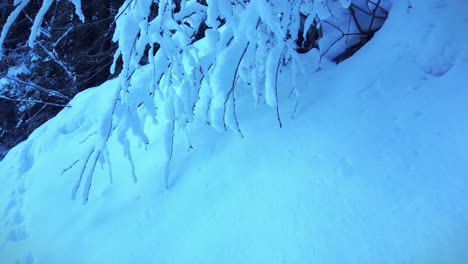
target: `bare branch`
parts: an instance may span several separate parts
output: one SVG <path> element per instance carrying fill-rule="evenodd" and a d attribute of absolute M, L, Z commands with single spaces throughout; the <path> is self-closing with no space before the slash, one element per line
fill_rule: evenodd
<path fill-rule="evenodd" d="M 68 105 L 53 103 L 46 102 L 38 100 L 28 99 L 17 99 L 5 96 L 4 95 L 0 95 L 0 98 L 12 101 L 21 102 L 27 102 L 36 103 L 53 106 L 64 107 L 71 107 L 71 105 Z"/>
<path fill-rule="evenodd" d="M 4 76 L 0 76 L 0 78 L 4 78 L 15 82 L 20 83 L 24 85 L 30 86 L 36 89 L 47 93 L 50 95 L 61 98 L 65 99 L 68 101 L 72 99 L 68 97 L 57 91 L 45 88 L 31 82 L 27 82 L 19 79 L 10 77 L 6 75 L 2 75 Z"/>
<path fill-rule="evenodd" d="M 72 197 L 71 195 L 72 200 L 75 200 L 76 196 L 76 194 L 81 184 L 82 179 L 83 175 L 84 174 L 88 163 L 90 159 L 90 158 L 95 151 L 94 147 L 87 155 L 86 158 L 85 162 L 83 164 L 80 174 L 79 178 L 74 187 L 72 190 Z"/>
<path fill-rule="evenodd" d="M 276 109 L 277 118 L 279 123 L 280 129 L 282 126 L 282 124 L 279 112 L 278 92 L 278 86 L 277 88 L 278 82 L 278 77 L 282 59 L 280 58 L 278 61 L 277 69 L 276 70 L 275 81 L 275 85 Z"/>
<path fill-rule="evenodd" d="M 368 35 L 366 36 L 370 37 L 372 35 L 370 35 L 372 31 L 372 27 L 375 20 L 375 16 L 378 9 L 380 5 L 381 1 L 382 0 L 378 0 L 376 4 L 376 6 L 373 11 L 372 13 L 371 22 L 370 21 L 369 27 L 367 33 Z"/>
<path fill-rule="evenodd" d="M 101 154 L 101 151 L 99 151 L 95 157 L 90 170 L 88 173 L 88 177 L 86 182 L 85 185 L 85 189 L 83 192 L 83 203 L 87 203 L 89 199 L 89 193 L 91 188 L 93 175 L 94 175 L 94 171 L 98 160 Z"/>
<path fill-rule="evenodd" d="M 62 175 L 66 172 L 74 167 L 74 165 L 76 165 L 80 160 L 78 159 L 76 160 L 68 167 L 64 169 L 63 170 L 60 175 Z"/>

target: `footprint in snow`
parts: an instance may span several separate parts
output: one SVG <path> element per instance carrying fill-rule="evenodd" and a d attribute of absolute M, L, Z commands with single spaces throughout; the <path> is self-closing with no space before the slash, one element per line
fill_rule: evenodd
<path fill-rule="evenodd" d="M 25 186 L 21 180 L 15 190 L 11 192 L 7 206 L 6 206 L 2 215 L 3 217 L 2 228 L 5 232 L 6 236 L 4 239 L 8 242 L 18 242 L 24 240 L 29 237 L 25 222 L 25 216 L 22 209 L 23 205 L 24 197 L 26 190 Z"/>
<path fill-rule="evenodd" d="M 422 68 L 424 72 L 428 74 L 436 77 L 440 77 L 444 75 L 450 71 L 450 70 L 454 65 L 456 60 L 454 57 L 448 56 L 439 55 L 439 56 L 431 58 L 425 65 L 421 65 Z"/>
<path fill-rule="evenodd" d="M 19 259 L 16 260 L 16 264 L 34 264 L 35 262 L 35 260 L 32 254 L 30 253 L 28 253 L 28 254 Z"/>

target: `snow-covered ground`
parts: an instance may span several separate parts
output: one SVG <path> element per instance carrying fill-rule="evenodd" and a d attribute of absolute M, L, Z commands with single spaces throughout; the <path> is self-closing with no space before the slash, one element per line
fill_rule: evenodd
<path fill-rule="evenodd" d="M 244 138 L 233 132 L 218 132 L 202 124 L 193 124 L 190 129 L 190 139 L 194 149 L 187 153 L 184 137 L 176 136 L 175 151 L 170 171 L 171 189 L 164 187 L 163 134 L 158 126 L 147 125 L 152 144 L 145 146 L 131 139 L 132 151 L 138 181 L 134 184 L 128 160 L 122 156 L 122 148 L 113 136 L 109 143 L 113 183 L 109 183 L 108 168 L 98 166 L 93 177 L 89 201 L 83 204 L 81 186 L 75 200 L 71 198 L 86 152 L 93 143 L 93 132 L 106 117 L 104 110 L 110 103 L 118 81 L 111 81 L 99 87 L 82 92 L 71 102 L 72 106 L 36 130 L 29 139 L 14 148 L 0 164 L 0 263 L 335 263 L 468 263 L 468 2 L 464 0 L 411 0 L 411 9 L 406 1 L 396 1 L 384 26 L 371 41 L 350 59 L 336 66 L 329 65 L 303 83 L 299 107 L 294 119 L 288 118 L 294 106 L 285 89 L 279 100 L 284 128 L 279 128 L 275 110 L 263 105 L 256 109 L 249 96 L 240 97 L 238 117 Z M 288 86 L 288 75 L 284 73 L 281 85 Z M 78 160 L 74 167 L 63 172 Z"/>

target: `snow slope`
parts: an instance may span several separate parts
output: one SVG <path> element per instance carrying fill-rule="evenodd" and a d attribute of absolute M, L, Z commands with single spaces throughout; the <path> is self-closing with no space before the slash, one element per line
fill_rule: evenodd
<path fill-rule="evenodd" d="M 294 104 L 286 95 L 278 97 L 284 126 L 279 129 L 274 110 L 265 106 L 255 109 L 249 96 L 245 96 L 238 102 L 242 109 L 238 115 L 244 138 L 233 132 L 218 132 L 201 124 L 192 125 L 190 137 L 194 149 L 187 153 L 183 137 L 176 138 L 176 148 L 171 170 L 172 187 L 167 191 L 163 182 L 162 131 L 156 126 L 147 125 L 152 143 L 148 147 L 131 140 L 138 182 L 133 184 L 129 163 L 122 155 L 122 148 L 113 137 L 109 143 L 114 183 L 109 183 L 107 168 L 96 168 L 88 204 L 79 199 L 71 200 L 71 192 L 79 176 L 80 164 L 61 174 L 74 162 L 83 158 L 93 141 L 93 132 L 103 120 L 117 81 L 111 81 L 100 87 L 82 92 L 71 102 L 72 106 L 36 130 L 29 139 L 14 148 L 0 164 L 0 263 L 466 263 L 468 259 L 468 113 L 468 2 L 463 0 L 411 0 L 412 8 L 408 9 L 408 1 L 396 1 L 385 25 L 367 45 L 350 59 L 337 66 L 328 66 L 305 81 L 298 111 L 294 119 L 288 118 Z M 282 83 L 287 86 L 288 76 L 284 73 Z"/>

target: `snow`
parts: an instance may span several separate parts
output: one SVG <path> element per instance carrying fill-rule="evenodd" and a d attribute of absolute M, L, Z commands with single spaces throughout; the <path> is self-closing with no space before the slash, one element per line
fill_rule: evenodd
<path fill-rule="evenodd" d="M 70 2 L 72 2 L 74 4 L 75 8 L 75 12 L 77 16 L 78 16 L 82 23 L 83 22 L 84 24 L 85 19 L 84 15 L 82 11 L 81 2 L 81 0 L 70 0 Z"/>
<path fill-rule="evenodd" d="M 2 27 L 2 29 L 0 37 L 0 59 L 2 59 L 3 55 L 3 44 L 6 38 L 10 28 L 13 24 L 13 23 L 19 15 L 29 2 L 29 0 L 15 0 L 14 4 L 16 8 L 12 12 L 8 17 L 5 23 Z"/>
<path fill-rule="evenodd" d="M 15 0 L 13 4 L 15 7 L 14 11 L 9 15 L 5 23 L 2 27 L 0 38 L 0 60 L 3 56 L 3 44 L 11 27 L 23 9 L 29 4 L 30 0 Z M 44 18 L 47 12 L 54 1 L 52 0 L 43 0 L 40 8 L 34 20 L 33 24 L 31 28 L 31 32 L 28 40 L 28 44 L 31 48 L 35 46 L 35 41 L 40 33 L 40 28 Z M 81 9 L 81 0 L 70 0 L 75 6 L 75 12 L 81 21 L 84 22 L 84 16 Z"/>
<path fill-rule="evenodd" d="M 345 8 L 349 8 L 349 7 L 351 4 L 351 0 L 341 0 L 339 1 L 342 7 Z"/>
<path fill-rule="evenodd" d="M 468 113 L 465 108 L 468 97 L 468 3 L 463 0 L 412 0 L 410 10 L 406 1 L 395 1 L 385 26 L 354 56 L 338 65 L 325 64 L 320 71 L 308 74 L 307 81 L 299 75 L 294 81 L 302 95 L 294 119 L 283 118 L 283 128 L 279 128 L 275 110 L 264 104 L 253 105 L 250 91 L 239 85 L 236 95 L 237 113 L 244 138 L 233 132 L 220 132 L 195 119 L 188 129 L 192 150 L 187 153 L 187 141 L 175 131 L 171 163 L 167 164 L 164 148 L 166 123 L 144 123 L 150 144 L 141 144 L 139 137 L 129 134 L 125 154 L 131 153 L 138 182 L 134 182 L 130 161 L 125 156 L 117 134 L 110 137 L 107 143 L 112 173 L 111 185 L 107 166 L 96 166 L 87 203 L 69 198 L 87 154 L 100 143 L 96 135 L 107 121 L 122 80 L 116 79 L 77 95 L 66 109 L 35 131 L 27 140 L 11 150 L 0 164 L 0 263 L 464 263 L 468 257 Z M 294 99 L 288 97 L 292 80 L 290 67 L 285 66 L 278 80 L 278 106 L 283 117 L 289 116 L 294 110 Z M 134 79 L 150 82 L 148 66 L 136 70 Z M 165 187 L 165 176 L 169 176 L 170 188 Z"/>
<path fill-rule="evenodd" d="M 53 0 L 44 0 L 41 7 L 38 12 L 34 20 L 33 24 L 31 28 L 31 32 L 29 37 L 28 42 L 29 47 L 33 48 L 35 44 L 35 41 L 38 36 L 39 33 L 40 35 L 40 28 L 43 21 L 43 19 L 53 2 Z"/>
<path fill-rule="evenodd" d="M 276 86 L 277 75 L 279 72 L 279 66 L 280 68 L 282 58 L 281 57 L 284 46 L 282 44 L 278 44 L 270 51 L 268 57 L 266 61 L 266 68 L 265 72 L 266 76 L 265 89 L 265 101 L 269 106 L 274 107 L 277 105 L 277 100 L 276 96 L 277 92 L 277 84 Z"/>

